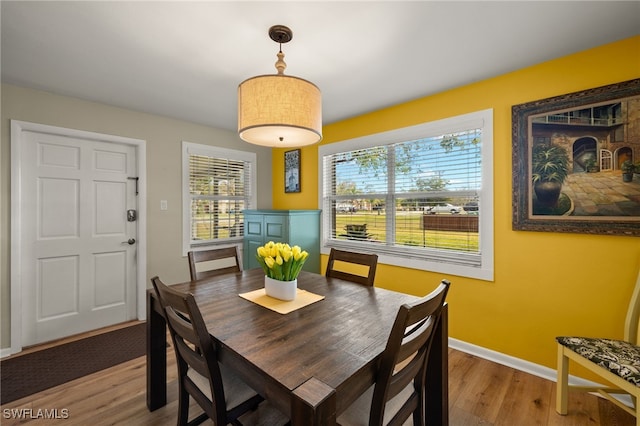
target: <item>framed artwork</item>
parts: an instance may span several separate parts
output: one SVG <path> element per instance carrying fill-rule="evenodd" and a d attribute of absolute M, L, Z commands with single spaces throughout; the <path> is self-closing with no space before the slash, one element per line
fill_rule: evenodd
<path fill-rule="evenodd" d="M 565 232 L 640 236 L 640 78 L 610 85 L 512 106 L 513 229 L 526 231 Z"/>
<path fill-rule="evenodd" d="M 300 179 L 300 164 L 301 152 L 299 148 L 295 150 L 287 151 L 284 154 L 285 166 L 284 170 L 285 176 L 284 175 L 285 180 L 284 184 L 285 188 L 285 193 L 297 193 L 301 192 Z"/>

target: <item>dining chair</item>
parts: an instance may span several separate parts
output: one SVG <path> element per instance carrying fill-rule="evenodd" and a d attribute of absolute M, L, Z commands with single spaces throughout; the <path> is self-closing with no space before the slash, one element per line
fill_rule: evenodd
<path fill-rule="evenodd" d="M 404 304 L 399 309 L 379 364 L 374 385 L 367 390 L 338 417 L 337 421 L 341 426 L 372 425 L 379 426 L 383 425 L 396 426 L 402 425 L 413 415 L 413 426 L 424 425 L 426 421 L 425 402 L 425 384 L 428 359 L 435 328 L 437 327 L 450 285 L 450 281 L 442 280 L 438 287 L 425 297 L 411 304 Z"/>
<path fill-rule="evenodd" d="M 325 275 L 327 277 L 332 277 L 350 281 L 369 286 L 373 286 L 376 272 L 378 255 L 372 254 L 366 254 L 340 250 L 332 248 L 329 257 Z M 362 275 L 355 273 L 345 271 L 341 267 L 337 268 L 336 262 L 342 262 L 351 264 L 360 265 L 368 267 L 367 273 Z"/>
<path fill-rule="evenodd" d="M 208 277 L 220 275 L 232 272 L 238 272 L 241 270 L 236 246 L 221 248 L 199 251 L 189 251 L 188 255 L 190 275 L 192 281 Z"/>
<path fill-rule="evenodd" d="M 207 329 L 200 311 L 192 294 L 175 290 L 166 285 L 156 275 L 151 280 L 164 314 L 174 347 L 178 372 L 179 391 L 178 410 L 178 425 L 197 425 L 209 418 L 217 425 L 242 424 L 237 420 L 240 416 L 255 411 L 264 399 L 230 370 L 219 363 L 214 343 Z M 194 399 L 205 412 L 189 421 L 189 397 Z M 274 418 L 283 418 L 278 410 Z M 261 414 L 268 417 L 267 413 Z M 272 410 L 277 410 L 268 406 Z"/>
<path fill-rule="evenodd" d="M 626 316 L 623 340 L 604 338 L 565 336 L 556 337 L 558 351 L 557 372 L 556 411 L 562 415 L 568 414 L 568 398 L 569 390 L 588 392 L 596 392 L 627 412 L 636 417 L 636 425 L 640 426 L 640 406 L 637 401 L 640 396 L 640 348 L 638 344 L 638 335 L 640 315 L 640 271 L 639 271 Z M 609 384 L 605 386 L 585 386 L 569 385 L 568 381 L 569 365 L 570 360 L 592 372 Z M 614 397 L 615 394 L 627 394 L 631 396 L 631 407 Z"/>

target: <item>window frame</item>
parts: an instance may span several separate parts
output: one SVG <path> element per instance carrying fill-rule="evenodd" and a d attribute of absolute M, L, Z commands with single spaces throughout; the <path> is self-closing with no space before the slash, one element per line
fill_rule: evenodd
<path fill-rule="evenodd" d="M 493 201 L 493 109 L 488 109 L 416 125 L 319 146 L 318 153 L 318 205 L 323 208 L 322 219 L 321 253 L 327 255 L 332 247 L 378 254 L 380 263 L 490 281 L 494 281 L 494 224 Z M 481 163 L 481 189 L 477 191 L 480 196 L 479 235 L 479 253 L 472 255 L 479 257 L 479 266 L 472 266 L 456 263 L 454 257 L 464 255 L 458 252 L 440 255 L 425 252 L 419 249 L 411 250 L 408 246 L 396 247 L 361 241 L 331 240 L 331 234 L 329 212 L 324 210 L 324 157 L 338 153 L 370 148 L 465 131 L 474 128 L 482 128 Z"/>
<path fill-rule="evenodd" d="M 204 250 L 216 247 L 236 245 L 241 250 L 244 236 L 220 239 L 220 241 L 197 244 L 191 244 L 191 197 L 189 187 L 190 183 L 189 168 L 189 159 L 191 155 L 199 155 L 211 157 L 228 159 L 238 161 L 243 161 L 251 164 L 250 189 L 250 193 L 248 197 L 249 202 L 245 209 L 251 209 L 257 207 L 257 157 L 256 153 L 182 141 L 182 253 L 185 257 L 189 251 L 195 251 Z"/>

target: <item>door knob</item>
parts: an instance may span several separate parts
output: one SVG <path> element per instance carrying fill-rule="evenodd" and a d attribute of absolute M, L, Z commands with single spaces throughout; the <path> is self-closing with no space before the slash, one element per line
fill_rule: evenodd
<path fill-rule="evenodd" d="M 127 241 L 123 241 L 122 244 L 127 244 L 131 245 L 135 244 L 136 240 L 133 238 L 128 239 Z"/>

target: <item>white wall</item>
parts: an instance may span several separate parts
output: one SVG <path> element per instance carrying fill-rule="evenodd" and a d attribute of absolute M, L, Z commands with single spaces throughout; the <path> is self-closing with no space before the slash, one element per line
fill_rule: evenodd
<path fill-rule="evenodd" d="M 258 208 L 272 208 L 271 191 L 271 149 L 255 146 L 242 141 L 235 132 L 213 128 L 202 125 L 81 100 L 40 91 L 3 84 L 1 88 L 1 120 L 0 179 L 1 196 L 0 201 L 0 348 L 10 347 L 10 166 L 10 120 L 18 120 L 146 140 L 147 164 L 147 248 L 147 279 L 157 274 L 166 282 L 186 281 L 189 277 L 187 261 L 181 254 L 181 141 L 185 141 L 247 151 L 256 152 L 258 161 Z M 168 200 L 168 210 L 160 211 L 160 200 Z"/>

